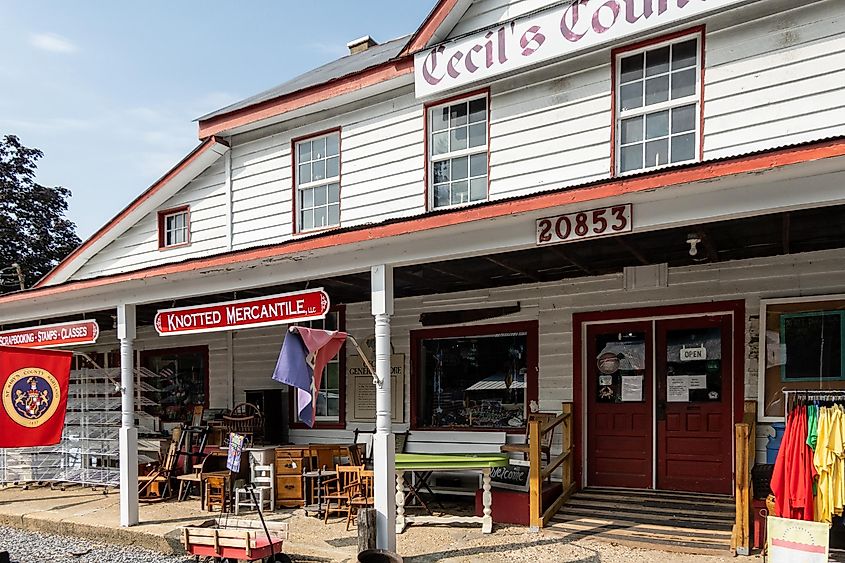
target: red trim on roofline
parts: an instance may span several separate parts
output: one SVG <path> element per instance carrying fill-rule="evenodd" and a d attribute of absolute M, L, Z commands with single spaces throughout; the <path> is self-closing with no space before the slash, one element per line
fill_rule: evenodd
<path fill-rule="evenodd" d="M 412 36 L 404 49 L 402 50 L 401 55 L 411 54 L 426 47 L 428 43 L 451 11 L 457 4 L 458 0 L 440 0 L 427 17 L 423 23 Z"/>
<path fill-rule="evenodd" d="M 229 143 L 224 140 L 216 137 L 209 137 L 194 149 L 164 175 L 160 178 L 83 243 L 33 286 L 33 288 L 40 288 L 52 279 L 68 263 L 75 259 L 97 241 L 104 236 L 131 212 L 135 210 L 155 193 L 215 144 L 218 143 L 228 147 Z"/>
<path fill-rule="evenodd" d="M 358 229 L 339 232 L 328 232 L 324 235 L 290 240 L 279 244 L 231 252 L 97 278 L 69 282 L 0 296 L 0 305 L 77 290 L 194 271 L 204 268 L 221 267 L 299 252 L 311 251 L 457 225 L 469 222 L 489 219 L 658 189 L 688 183 L 712 180 L 731 175 L 760 172 L 774 168 L 829 158 L 845 156 L 845 137 L 712 162 L 697 163 L 635 176 L 608 179 L 587 186 L 531 195 L 516 199 L 500 201 L 392 222 L 373 225 L 363 225 Z"/>
<path fill-rule="evenodd" d="M 335 97 L 362 89 L 413 72 L 413 58 L 406 57 L 375 66 L 360 72 L 307 88 L 230 112 L 199 121 L 199 137 L 202 139 L 228 130 L 273 117 Z"/>

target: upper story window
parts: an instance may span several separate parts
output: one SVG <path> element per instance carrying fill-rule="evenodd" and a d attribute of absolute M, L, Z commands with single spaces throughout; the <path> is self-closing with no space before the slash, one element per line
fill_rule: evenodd
<path fill-rule="evenodd" d="M 159 244 L 159 249 L 182 246 L 190 243 L 190 213 L 188 205 L 180 207 L 166 210 L 158 212 L 158 222 Z"/>
<path fill-rule="evenodd" d="M 427 108 L 428 132 L 428 170 L 430 202 L 431 208 L 441 208 L 486 200 L 488 187 L 488 100 L 486 94 Z"/>
<path fill-rule="evenodd" d="M 297 230 L 301 232 L 340 225 L 340 132 L 336 131 L 331 133 L 295 142 L 296 176 L 295 204 L 297 211 Z"/>
<path fill-rule="evenodd" d="M 701 113 L 701 34 L 696 34 L 642 49 L 626 50 L 615 55 L 616 91 L 615 125 L 616 131 L 616 170 L 625 173 L 696 160 L 699 154 Z"/>

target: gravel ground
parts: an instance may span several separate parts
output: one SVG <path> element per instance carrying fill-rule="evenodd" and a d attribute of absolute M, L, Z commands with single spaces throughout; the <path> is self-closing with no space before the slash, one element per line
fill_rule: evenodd
<path fill-rule="evenodd" d="M 167 556 L 138 547 L 132 547 L 109 545 L 76 538 L 21 530 L 0 526 L 0 551 L 9 551 L 13 563 L 69 562 L 88 563 L 186 563 L 194 561 L 190 558 Z"/>

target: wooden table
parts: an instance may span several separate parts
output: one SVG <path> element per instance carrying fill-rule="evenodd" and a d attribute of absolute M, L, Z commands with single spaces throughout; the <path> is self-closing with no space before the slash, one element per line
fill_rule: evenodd
<path fill-rule="evenodd" d="M 414 522 L 459 523 L 481 523 L 483 533 L 492 533 L 492 502 L 490 473 L 492 468 L 507 466 L 509 457 L 504 454 L 396 454 L 396 501 L 397 505 L 396 532 L 401 534 L 408 523 Z M 446 517 L 424 516 L 411 516 L 405 514 L 404 471 L 421 471 L 432 472 L 457 470 L 479 471 L 482 475 L 483 491 L 483 516 L 452 516 Z"/>

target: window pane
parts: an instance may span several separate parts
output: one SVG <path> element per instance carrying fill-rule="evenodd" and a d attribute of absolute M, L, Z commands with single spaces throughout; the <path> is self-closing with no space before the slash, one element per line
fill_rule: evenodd
<path fill-rule="evenodd" d="M 444 154 L 449 152 L 448 143 L 448 132 L 442 132 L 440 133 L 435 133 L 433 136 L 433 141 L 432 154 L 436 155 L 440 154 Z"/>
<path fill-rule="evenodd" d="M 486 199 L 487 181 L 487 177 L 482 177 L 470 180 L 470 197 L 471 201 L 477 201 Z"/>
<path fill-rule="evenodd" d="M 694 158 L 695 142 L 694 132 L 672 137 L 672 162 L 681 162 L 695 159 Z"/>
<path fill-rule="evenodd" d="M 646 90 L 645 101 L 646 105 L 650 105 L 667 101 L 669 94 L 669 75 L 659 77 L 646 80 Z"/>
<path fill-rule="evenodd" d="M 339 174 L 339 157 L 334 157 L 326 160 L 326 177 L 328 178 L 337 177 Z"/>
<path fill-rule="evenodd" d="M 486 142 L 486 123 L 477 123 L 469 126 L 469 146 L 474 147 L 483 146 Z"/>
<path fill-rule="evenodd" d="M 461 157 L 459 158 L 452 159 L 451 163 L 451 178 L 454 180 L 459 179 L 463 179 L 467 178 L 468 168 L 468 157 Z"/>
<path fill-rule="evenodd" d="M 327 224 L 327 211 L 326 207 L 318 207 L 314 209 L 314 228 L 325 227 Z"/>
<path fill-rule="evenodd" d="M 326 139 L 326 152 L 327 156 L 331 156 L 338 155 L 339 151 L 339 134 L 329 135 Z"/>
<path fill-rule="evenodd" d="M 339 225 L 339 204 L 335 204 L 328 207 L 328 225 Z"/>
<path fill-rule="evenodd" d="M 637 170 L 643 168 L 643 148 L 641 144 L 637 144 L 621 148 L 620 154 L 620 168 L 622 172 Z"/>
<path fill-rule="evenodd" d="M 324 381 L 324 388 L 327 390 L 339 390 L 339 366 L 337 362 L 331 362 L 326 367 L 326 378 Z"/>
<path fill-rule="evenodd" d="M 322 186 L 313 189 L 314 197 L 314 202 L 315 206 L 321 206 L 327 204 L 327 186 Z"/>
<path fill-rule="evenodd" d="M 639 79 L 643 78 L 644 55 L 641 53 L 639 54 L 623 58 L 621 62 L 621 78 L 620 83 L 623 84 Z"/>
<path fill-rule="evenodd" d="M 641 141 L 643 140 L 643 116 L 622 120 L 621 125 L 621 144 L 628 144 Z"/>
<path fill-rule="evenodd" d="M 339 415 L 339 398 L 333 396 L 333 397 L 328 399 L 327 406 L 327 416 L 338 417 Z"/>
<path fill-rule="evenodd" d="M 672 109 L 672 134 L 677 133 L 695 130 L 696 108 L 696 104 L 685 106 Z"/>
<path fill-rule="evenodd" d="M 651 167 L 668 164 L 668 139 L 664 139 L 662 140 L 646 142 L 645 159 L 645 167 Z"/>
<path fill-rule="evenodd" d="M 478 98 L 480 99 L 473 100 L 469 102 L 469 122 L 474 123 L 482 121 L 486 121 L 487 114 L 486 107 L 486 98 Z"/>
<path fill-rule="evenodd" d="M 457 204 L 464 203 L 469 201 L 468 186 L 467 181 L 460 181 L 452 183 L 451 204 Z"/>
<path fill-rule="evenodd" d="M 669 57 L 670 47 L 666 46 L 661 48 L 650 51 L 646 53 L 646 76 L 653 76 L 657 74 L 665 73 L 669 71 Z"/>
<path fill-rule="evenodd" d="M 449 188 L 448 184 L 435 185 L 434 200 L 434 206 L 437 207 L 448 206 L 450 203 Z"/>
<path fill-rule="evenodd" d="M 675 99 L 681 98 L 695 94 L 696 80 L 696 68 L 691 68 L 686 70 L 672 73 L 672 98 Z"/>
<path fill-rule="evenodd" d="M 167 231 L 171 231 L 176 228 L 175 227 L 175 215 L 166 215 L 165 218 L 165 230 Z"/>
<path fill-rule="evenodd" d="M 302 208 L 308 208 L 313 207 L 314 203 L 313 202 L 313 197 L 314 189 L 307 189 L 302 191 Z"/>
<path fill-rule="evenodd" d="M 326 175 L 326 160 L 315 160 L 312 164 L 312 180 L 316 181 L 325 179 Z"/>
<path fill-rule="evenodd" d="M 465 149 L 467 148 L 467 127 L 458 127 L 460 128 L 450 130 L 450 150 L 453 151 Z"/>
<path fill-rule="evenodd" d="M 467 124 L 467 103 L 465 102 L 454 105 L 450 107 L 450 127 L 453 127 Z"/>
<path fill-rule="evenodd" d="M 313 209 L 308 209 L 302 211 L 300 215 L 301 221 L 301 230 L 306 230 L 314 228 L 313 215 Z"/>
<path fill-rule="evenodd" d="M 627 110 L 642 107 L 643 103 L 643 85 L 640 81 L 624 85 L 620 89 L 620 110 Z"/>
<path fill-rule="evenodd" d="M 672 70 L 693 66 L 696 64 L 697 56 L 697 39 L 693 39 L 672 46 Z"/>
<path fill-rule="evenodd" d="M 311 141 L 306 141 L 299 144 L 299 162 L 306 162 L 311 160 Z"/>
<path fill-rule="evenodd" d="M 441 131 L 448 128 L 449 116 L 449 111 L 447 107 L 431 110 L 431 123 L 432 131 Z"/>
<path fill-rule="evenodd" d="M 433 182 L 436 184 L 441 183 L 448 182 L 450 178 L 449 175 L 449 170 L 450 160 L 445 160 L 443 161 L 435 162 L 433 165 Z"/>
<path fill-rule="evenodd" d="M 323 138 L 312 140 L 312 156 L 313 160 L 325 158 L 326 154 L 326 140 L 327 139 Z"/>
<path fill-rule="evenodd" d="M 646 115 L 646 138 L 651 139 L 669 135 L 669 110 L 648 114 Z"/>
<path fill-rule="evenodd" d="M 487 154 L 479 154 L 477 155 L 472 155 L 470 158 L 470 176 L 479 176 L 487 174 Z"/>
<path fill-rule="evenodd" d="M 299 166 L 298 175 L 298 183 L 301 184 L 307 183 L 311 181 L 311 164 L 303 164 Z"/>
<path fill-rule="evenodd" d="M 330 184 L 328 188 L 329 193 L 328 200 L 331 203 L 337 203 L 339 200 L 339 184 Z"/>

